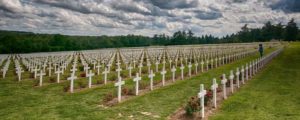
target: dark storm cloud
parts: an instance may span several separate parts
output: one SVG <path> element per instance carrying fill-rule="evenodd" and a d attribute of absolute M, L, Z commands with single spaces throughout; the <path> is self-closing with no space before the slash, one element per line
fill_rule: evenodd
<path fill-rule="evenodd" d="M 83 1 L 67 0 L 35 0 L 37 3 L 44 4 L 51 6 L 60 8 L 64 9 L 68 9 L 74 11 L 82 13 L 87 14 L 93 13 L 90 9 L 82 4 L 83 3 L 84 3 Z"/>
<path fill-rule="evenodd" d="M 300 0 L 279 0 L 279 1 L 274 3 L 270 5 L 271 8 L 276 10 L 280 9 L 278 10 L 282 10 L 286 12 L 300 12 Z"/>
<path fill-rule="evenodd" d="M 197 14 L 196 15 L 195 17 L 196 17 L 203 20 L 212 20 L 217 19 L 223 17 L 222 13 L 218 11 L 213 11 L 209 10 L 211 11 L 198 10 L 193 11 Z"/>
<path fill-rule="evenodd" d="M 128 3 L 127 2 L 117 1 L 110 1 L 109 4 L 114 10 L 122 11 L 127 12 L 138 13 L 143 15 L 154 16 L 163 16 L 174 17 L 175 15 L 168 13 L 167 10 L 162 9 L 159 7 L 155 6 L 151 4 L 149 4 L 149 1 L 145 1 L 135 0 L 137 1 L 132 1 Z"/>
<path fill-rule="evenodd" d="M 0 4 L 0 10 L 4 11 L 5 13 L 5 11 L 11 13 L 16 13 L 15 9 L 13 8 L 8 7 L 2 4 Z"/>
<path fill-rule="evenodd" d="M 185 8 L 192 8 L 197 6 L 198 2 L 198 0 L 150 0 L 148 1 L 154 5 L 154 6 L 158 6 L 159 8 L 166 9 Z"/>

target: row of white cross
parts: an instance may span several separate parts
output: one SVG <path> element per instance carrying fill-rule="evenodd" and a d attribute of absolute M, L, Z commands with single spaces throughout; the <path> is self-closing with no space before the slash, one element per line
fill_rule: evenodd
<path fill-rule="evenodd" d="M 6 59 L 6 61 L 2 69 L 1 68 L 2 74 L 2 76 L 4 79 L 9 68 L 10 62 L 11 62 L 10 59 L 12 57 L 8 56 Z M 1 61 L 2 61 L 2 60 L 1 59 Z"/>
<path fill-rule="evenodd" d="M 234 91 L 234 83 L 233 85 L 234 77 L 236 82 L 236 87 L 239 88 L 240 86 L 240 77 L 243 85 L 244 83 L 245 85 L 245 80 L 248 80 L 255 75 L 258 71 L 260 69 L 273 58 L 279 54 L 282 50 L 282 48 L 275 51 L 268 55 L 261 58 L 256 59 L 246 64 L 245 70 L 243 65 L 241 68 L 242 68 L 240 71 L 238 67 L 236 70 L 236 71 L 235 75 L 231 69 L 229 77 L 230 83 L 230 88 L 232 94 Z M 204 102 L 205 96 L 207 93 L 208 92 L 204 89 L 204 85 L 202 83 L 200 86 L 200 90 L 198 94 L 198 97 L 200 101 L 201 113 L 201 117 L 204 118 L 205 116 L 205 109 Z M 214 78 L 212 82 L 211 88 L 213 97 L 212 99 L 212 103 L 214 108 L 217 108 L 217 92 L 218 84 L 216 79 Z M 224 73 L 222 76 L 221 83 L 223 87 L 222 89 L 223 91 L 223 99 L 227 99 L 226 85 L 227 81 L 226 76 Z"/>
<path fill-rule="evenodd" d="M 50 77 L 52 74 L 52 69 L 53 69 L 52 65 L 53 63 L 55 73 L 60 73 L 58 69 L 62 69 L 63 73 L 66 68 L 69 62 L 64 62 L 64 60 L 67 61 L 71 61 L 71 60 L 67 58 L 70 56 L 59 56 L 61 57 L 56 57 L 52 59 L 49 59 L 49 57 L 44 58 L 40 59 L 31 58 L 23 59 L 25 58 L 20 58 L 27 68 L 30 71 L 34 73 L 34 78 L 38 77 L 37 76 L 38 71 L 42 69 L 45 73 L 46 70 L 46 67 L 48 67 L 47 69 L 49 73 L 48 74 Z M 81 56 L 80 57 L 81 61 L 82 59 L 82 64 L 84 65 L 84 69 L 86 73 L 87 74 L 89 66 L 87 64 L 84 60 L 83 58 L 85 57 Z M 97 73 L 99 76 L 99 73 L 101 65 L 99 65 L 99 61 L 97 66 L 95 61 L 93 61 L 92 64 L 94 65 L 94 69 L 97 67 Z M 140 63 L 138 67 L 139 68 L 139 72 L 141 75 L 141 68 L 144 66 Z M 148 70 L 150 74 L 150 69 L 151 63 L 149 62 L 147 62 Z M 158 72 L 158 69 L 159 61 L 156 61 L 156 72 Z M 109 60 L 112 61 L 116 55 L 116 53 L 113 53 L 111 58 L 113 58 Z M 119 60 L 122 55 L 123 56 L 120 52 L 117 56 Z M 110 69 L 111 63 L 109 63 L 107 64 L 109 71 Z M 21 72 L 16 70 L 16 74 L 17 72 L 19 76 L 21 76 Z M 129 72 L 131 73 L 131 72 L 132 66 L 129 66 Z M 144 57 L 144 54 L 143 53 L 141 59 L 145 58 Z M 166 54 L 165 53 L 163 58 L 165 59 L 166 58 Z M 165 61 L 164 59 L 163 63 L 164 67 L 165 65 Z M 5 68 L 3 74 L 5 74 L 6 73 Z M 116 64 L 120 65 L 121 63 L 120 64 L 118 59 L 118 63 Z M 172 62 L 171 61 L 173 60 L 170 60 L 170 66 Z M 59 61 L 57 62 L 52 62 L 54 61 Z M 58 74 L 58 78 L 59 80 L 59 76 Z M 57 66 L 62 65 L 59 67 Z M 135 66 L 134 64 L 133 69 Z M 130 73 L 130 78 L 131 76 L 131 74 Z M 162 54 L 159 55 L 162 56 Z M 71 58 L 73 56 L 72 54 Z M 187 58 L 184 59 L 187 60 Z M 49 65 L 47 64 L 48 62 L 49 64 Z M 127 63 L 126 66 L 128 66 Z M 19 77 L 20 79 L 22 78 L 20 77 Z M 220 59 L 221 61 L 221 56 Z"/>
<path fill-rule="evenodd" d="M 73 68 L 71 69 L 72 73 L 70 78 L 67 80 L 71 80 L 70 91 L 73 92 L 73 83 L 76 78 L 77 78 L 74 73 L 77 69 L 74 67 L 76 64 L 77 58 L 75 56 L 75 59 L 73 63 Z M 109 66 L 105 68 L 106 69 L 102 72 L 104 79 L 104 84 L 108 83 L 107 82 L 107 74 L 111 72 L 109 70 L 108 72 Z M 116 63 L 117 67 L 116 71 L 117 73 L 117 78 L 120 79 L 121 79 L 120 73 L 122 70 L 119 62 Z M 163 87 L 165 84 L 165 75 L 167 72 L 164 68 L 161 72 L 162 77 L 162 81 Z M 85 71 L 87 71 L 91 68 L 87 66 L 87 64 L 83 58 L 82 56 L 81 58 L 82 63 L 85 67 L 84 68 Z M 151 91 L 153 88 L 153 76 L 154 78 L 153 70 L 152 72 L 149 76 L 151 81 L 150 85 Z M 175 78 L 175 75 L 176 69 L 174 65 L 171 70 L 172 74 L 172 79 L 174 82 Z M 89 77 L 89 89 L 91 86 L 91 78 L 94 74 L 90 72 L 91 73 L 86 73 L 87 77 Z M 184 79 L 183 71 L 185 67 L 184 67 L 183 63 L 180 68 L 181 70 L 181 79 Z M 191 61 L 188 66 L 189 70 L 189 76 L 191 76 L 191 70 L 192 66 Z M 141 68 L 143 67 L 141 63 L 139 66 L 139 73 L 141 76 Z M 129 65 L 128 69 L 129 71 L 130 76 L 131 74 L 131 69 L 132 69 L 131 65 Z M 195 64 L 196 68 L 196 72 L 197 74 L 198 64 L 198 63 Z M 117 61 L 119 61 L 119 56 L 117 53 Z M 135 86 L 137 86 L 136 89 L 138 89 L 138 85 Z M 202 71 L 203 69 L 203 64 L 202 65 Z M 135 91 L 137 91 L 136 93 L 138 94 L 138 90 Z M 98 72 L 100 70 L 97 70 L 97 74 Z M 164 61 L 163 64 L 165 63 Z M 201 62 L 203 63 L 205 62 Z M 165 66 L 164 64 L 163 66 Z M 120 85 L 119 83 L 118 85 Z"/>
<path fill-rule="evenodd" d="M 118 89 L 118 93 L 117 94 L 118 98 L 118 102 L 121 102 L 122 94 L 121 96 L 121 91 L 122 85 L 126 84 L 124 83 L 126 82 L 121 80 L 121 76 L 118 75 L 118 82 L 115 83 L 115 85 Z M 136 77 L 132 80 L 135 82 L 135 95 L 139 95 L 139 81 L 142 80 L 140 76 L 140 73 L 136 73 Z M 150 74 L 148 76 L 150 80 L 150 90 L 153 90 L 153 78 L 155 77 L 155 73 L 154 75 L 153 70 L 150 70 Z M 165 86 L 165 76 L 167 72 L 165 69 L 164 65 L 163 68 L 161 72 L 160 73 L 162 76 L 162 86 Z M 172 80 L 175 81 L 175 76 L 176 70 L 177 70 L 175 66 L 173 66 L 171 70 L 172 74 Z M 185 67 L 182 63 L 180 67 L 181 73 L 181 78 L 183 81 L 184 77 L 184 71 Z M 191 69 L 193 65 L 192 66 L 191 61 L 188 66 L 188 69 L 189 77 L 191 77 L 191 73 L 192 69 Z M 196 62 L 194 65 L 195 67 L 196 65 L 195 70 L 196 71 L 197 71 L 198 65 Z M 117 69 L 118 73 L 119 72 L 121 71 Z M 202 71 L 203 69 L 203 64 L 202 66 Z M 196 73 L 197 75 L 197 72 Z"/>
<path fill-rule="evenodd" d="M 74 89 L 74 80 L 78 78 L 75 76 L 75 72 L 77 71 L 76 67 L 78 59 L 78 56 L 76 55 L 75 55 L 72 68 L 70 71 L 71 71 L 71 77 L 70 77 L 66 80 L 70 80 L 71 81 L 70 86 L 70 92 L 73 93 Z M 38 68 L 36 65 L 34 69 L 32 69 L 32 70 L 34 74 L 34 78 L 38 78 L 36 77 L 39 76 L 39 86 L 42 86 L 43 84 L 43 76 L 47 74 L 44 72 L 47 65 L 43 63 L 42 68 L 38 69 Z M 94 76 L 94 73 L 90 70 L 89 74 L 88 71 L 90 68 L 83 57 L 81 56 L 79 56 L 79 57 L 83 66 L 84 66 L 84 70 L 86 73 L 86 77 L 89 77 L 89 81 L 88 84 L 89 88 L 91 88 L 92 80 L 92 76 Z M 118 63 L 115 64 L 119 67 L 116 70 L 118 79 L 121 79 L 120 73 L 122 70 L 120 66 L 120 54 L 116 54 L 117 58 Z M 165 69 L 165 60 L 163 60 L 163 69 L 160 74 L 162 75 L 162 85 L 165 86 L 165 75 L 167 72 Z M 61 82 L 60 81 L 60 74 L 62 74 L 64 70 L 63 71 L 63 67 L 58 67 L 55 72 L 57 75 L 57 83 Z M 104 78 L 104 84 L 108 83 L 107 82 L 107 75 L 109 72 L 106 67 L 104 71 L 103 70 Z M 153 78 L 155 75 L 151 69 L 152 72 L 149 76 L 151 81 L 150 85 L 151 91 L 153 88 Z M 139 80 L 138 73 L 136 77 L 134 80 L 136 83 L 136 95 L 138 95 L 138 82 Z M 176 69 L 174 65 L 171 70 L 172 74 L 172 79 L 174 82 L 175 78 L 175 75 Z M 181 73 L 181 79 L 185 79 L 184 78 L 183 72 L 185 67 L 182 63 L 180 67 Z M 191 62 L 190 61 L 188 66 L 189 76 L 191 76 L 192 66 Z M 15 68 L 18 68 L 17 71 L 19 78 L 20 79 L 21 74 L 20 65 L 18 65 L 19 66 Z M 48 68 L 49 72 L 49 76 L 51 76 L 51 74 L 52 68 L 50 63 Z M 139 73 L 141 76 L 141 68 L 143 67 L 141 63 L 138 67 L 139 69 Z M 197 73 L 198 65 L 197 61 L 195 64 L 196 73 Z M 203 73 L 203 66 L 204 62 L 201 62 L 201 69 Z M 131 65 L 129 65 L 129 71 L 131 75 Z M 158 65 L 156 61 L 156 70 Z M 18 64 L 18 60 L 14 61 Z M 69 61 L 70 63 L 72 59 L 69 59 Z M 148 64 L 149 67 L 150 66 L 151 65 Z M 218 63 L 217 61 L 216 64 Z M 150 71 L 150 67 L 149 68 Z M 39 70 L 39 74 L 38 72 Z"/>

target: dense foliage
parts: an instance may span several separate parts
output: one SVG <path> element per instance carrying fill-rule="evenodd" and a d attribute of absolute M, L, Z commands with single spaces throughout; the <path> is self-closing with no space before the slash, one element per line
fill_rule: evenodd
<path fill-rule="evenodd" d="M 199 37 L 195 36 L 192 31 L 177 31 L 171 36 L 163 34 L 155 34 L 152 38 L 144 36 L 137 35 L 117 36 L 71 36 L 55 34 L 38 34 L 27 32 L 0 31 L 0 53 L 21 53 L 36 52 L 59 51 L 79 50 L 94 49 L 102 48 L 123 47 L 135 47 L 139 46 L 160 45 L 174 45 L 197 44 L 209 44 L 222 43 L 245 42 L 270 41 L 274 39 L 278 40 L 293 41 L 300 39 L 300 33 L 299 29 L 293 19 L 286 25 L 282 25 L 281 23 L 273 25 L 271 22 L 267 22 L 262 28 L 249 29 L 246 25 L 242 27 L 241 31 L 235 34 L 229 35 L 222 38 L 215 37 L 211 35 L 204 35 Z"/>

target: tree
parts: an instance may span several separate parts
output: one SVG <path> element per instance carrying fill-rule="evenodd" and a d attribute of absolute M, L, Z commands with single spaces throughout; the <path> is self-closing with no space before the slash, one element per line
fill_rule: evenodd
<path fill-rule="evenodd" d="M 273 35 L 274 28 L 270 21 L 269 21 L 266 23 L 265 24 L 262 28 L 262 36 L 264 37 L 263 41 L 267 41 L 273 39 L 274 37 L 274 33 Z"/>
<path fill-rule="evenodd" d="M 298 29 L 297 25 L 294 21 L 294 19 L 291 19 L 288 23 L 285 30 L 284 37 L 285 35 L 285 40 L 290 41 L 295 41 L 297 39 Z"/>
<path fill-rule="evenodd" d="M 278 23 L 275 27 L 274 32 L 274 39 L 275 39 L 279 40 L 283 38 L 284 28 L 283 29 L 284 25 L 283 27 L 282 23 Z"/>

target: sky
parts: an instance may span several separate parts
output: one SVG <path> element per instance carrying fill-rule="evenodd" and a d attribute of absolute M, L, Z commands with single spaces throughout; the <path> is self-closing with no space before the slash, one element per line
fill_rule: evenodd
<path fill-rule="evenodd" d="M 0 29 L 4 30 L 25 31 L 39 33 L 74 35 L 86 35 L 90 36 L 109 35 L 121 35 L 134 34 L 138 35 L 151 36 L 164 33 L 171 36 L 175 31 L 182 30 L 192 30 L 198 36 L 208 34 L 220 37 L 229 34 L 236 33 L 243 25 L 247 24 L 251 28 L 255 28 L 262 27 L 265 22 L 270 21 L 275 24 L 280 22 L 285 24 L 293 17 L 298 25 L 300 25 L 300 0 L 0 0 Z"/>

